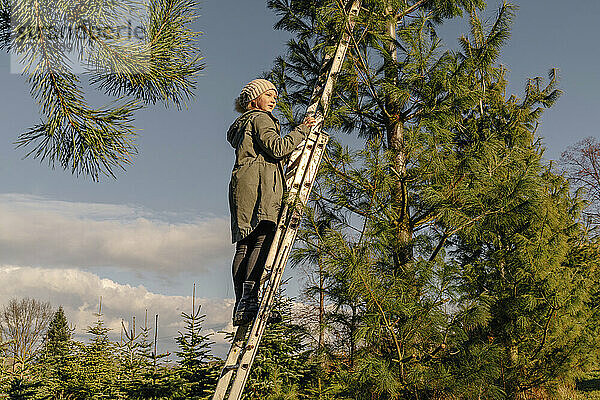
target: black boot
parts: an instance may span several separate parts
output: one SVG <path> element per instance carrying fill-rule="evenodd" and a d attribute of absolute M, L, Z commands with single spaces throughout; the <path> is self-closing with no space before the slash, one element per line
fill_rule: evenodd
<path fill-rule="evenodd" d="M 234 312 L 233 325 L 236 326 L 244 325 L 250 322 L 255 318 L 258 311 L 258 301 L 257 294 L 253 290 L 255 285 L 255 281 L 245 281 L 243 284 L 243 289 L 242 296 Z"/>
<path fill-rule="evenodd" d="M 266 269 L 266 267 L 263 271 L 260 282 L 261 286 L 262 285 L 267 281 L 270 279 L 272 271 L 271 269 Z"/>
<path fill-rule="evenodd" d="M 272 310 L 267 320 L 267 324 L 274 324 L 281 323 L 283 320 L 283 318 L 280 312 L 275 310 Z"/>

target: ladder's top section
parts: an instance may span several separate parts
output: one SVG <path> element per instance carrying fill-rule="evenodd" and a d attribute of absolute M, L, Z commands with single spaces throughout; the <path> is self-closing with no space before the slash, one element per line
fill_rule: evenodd
<path fill-rule="evenodd" d="M 350 43 L 350 37 L 354 29 L 355 23 L 355 17 L 358 16 L 361 6 L 361 0 L 353 0 L 348 11 L 348 16 L 346 21 L 346 25 L 336 49 L 330 68 L 326 72 L 327 76 L 322 85 L 317 84 L 313 91 L 311 99 L 311 103 L 307 109 L 307 114 L 315 114 L 320 106 L 323 116 L 326 116 L 329 110 L 330 103 L 336 76 L 340 71 L 347 51 Z M 323 64 L 322 69 L 331 62 L 331 57 L 326 57 Z"/>

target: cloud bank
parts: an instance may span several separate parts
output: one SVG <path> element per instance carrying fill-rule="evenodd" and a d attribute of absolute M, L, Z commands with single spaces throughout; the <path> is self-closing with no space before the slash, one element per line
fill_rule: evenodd
<path fill-rule="evenodd" d="M 190 216 L 152 212 L 144 209 L 125 205 L 55 201 L 40 197 L 16 194 L 0 194 L 0 264 L 25 265 L 48 267 L 97 267 L 108 266 L 173 274 L 188 271 L 205 271 L 216 263 L 223 263 L 231 257 L 232 248 L 230 243 L 229 218 L 213 216 Z"/>
<path fill-rule="evenodd" d="M 133 286 L 126 284 L 121 284 L 109 279 L 103 279 L 92 273 L 70 269 L 10 266 L 0 266 L 0 307 L 8 303 L 11 298 L 31 297 L 43 301 L 49 301 L 54 307 L 63 306 L 69 323 L 74 325 L 76 338 L 85 341 L 87 328 L 96 322 L 100 299 L 102 299 L 102 317 L 106 326 L 112 329 L 111 334 L 114 340 L 120 338 L 121 320 L 127 328 L 135 315 L 137 326 L 143 325 L 147 311 L 150 326 L 153 333 L 155 315 L 159 314 L 158 335 L 159 352 L 173 352 L 176 348 L 175 338 L 185 325 L 181 316 L 182 312 L 190 313 L 192 308 L 192 296 L 169 296 L 150 292 L 143 286 Z M 212 333 L 211 339 L 215 344 L 212 352 L 223 357 L 229 345 L 220 331 L 232 331 L 231 318 L 233 299 L 218 299 L 196 298 L 196 305 L 201 305 L 201 313 L 207 315 L 203 324 L 204 333 Z"/>

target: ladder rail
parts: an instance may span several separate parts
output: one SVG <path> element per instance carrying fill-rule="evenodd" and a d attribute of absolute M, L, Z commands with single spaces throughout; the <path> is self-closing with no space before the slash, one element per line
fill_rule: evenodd
<path fill-rule="evenodd" d="M 319 108 L 321 108 L 320 113 L 323 118 L 319 118 L 316 124 L 310 132 L 321 132 L 324 118 L 327 114 L 329 110 L 333 88 L 337 75 L 341 70 L 350 42 L 352 33 L 361 7 L 361 0 L 353 0 L 347 13 L 346 24 L 333 56 L 326 54 L 322 66 L 323 70 L 331 62 L 324 81 L 319 77 L 311 95 L 311 99 L 306 111 L 306 115 L 311 115 L 318 116 Z M 301 151 L 295 151 L 291 154 L 287 167 L 286 176 L 286 180 L 292 180 L 296 169 L 295 162 Z"/>
<path fill-rule="evenodd" d="M 238 326 L 224 365 L 221 371 L 214 394 L 212 398 L 214 400 L 224 400 L 231 380 L 236 369 L 235 367 L 237 364 L 243 349 L 246 335 L 249 329 L 249 325 Z"/>
<path fill-rule="evenodd" d="M 336 76 L 341 70 L 342 65 L 350 43 L 350 37 L 354 29 L 356 18 L 360 12 L 361 0 L 353 0 L 349 10 L 344 31 L 339 42 L 333 59 L 333 63 L 328 72 L 327 78 L 323 88 L 322 94 L 317 98 L 315 93 L 313 91 L 314 101 L 308 108 L 307 112 L 316 112 L 319 105 L 321 106 L 323 115 L 327 115 L 329 109 L 331 97 Z"/>
<path fill-rule="evenodd" d="M 238 326 L 233 342 L 222 370 L 212 400 L 224 400 L 235 370 L 231 368 L 237 364 L 238 368 L 248 363 L 239 360 L 243 353 L 248 350 L 248 344 L 240 343 L 247 334 L 250 324 Z M 265 269 L 271 269 L 271 278 L 282 275 L 287 255 L 280 251 L 281 244 L 291 242 L 284 237 L 289 230 L 289 221 L 295 213 L 299 221 L 298 209 L 293 212 L 288 212 L 289 208 L 294 205 L 289 202 L 285 202 L 282 217 L 277 227 L 276 233 L 265 264 Z M 305 144 L 307 151 L 301 158 L 299 172 L 294 184 L 292 185 L 289 198 L 294 197 L 302 188 L 306 192 L 305 182 L 311 170 L 316 176 L 316 167 L 309 167 L 309 163 L 316 163 L 312 156 L 315 151 L 324 151 L 325 143 L 320 144 L 318 135 L 311 134 Z M 269 314 L 266 310 L 270 311 L 270 305 L 276 292 L 270 289 L 279 287 L 279 281 L 275 282 L 269 282 L 262 297 L 256 321 L 266 321 Z M 257 325 L 252 331 L 249 337 L 261 335 L 264 329 Z M 305 201 L 302 206 L 306 205 Z"/>
<path fill-rule="evenodd" d="M 310 158 L 312 169 L 309 165 L 303 170 L 299 168 L 297 175 L 299 186 L 294 186 L 298 200 L 297 204 L 292 204 L 293 208 L 290 213 L 290 220 L 297 219 L 298 223 L 286 224 L 282 217 L 282 223 L 285 231 L 276 257 L 268 287 L 263 295 L 258 315 L 253 325 L 244 354 L 242 354 L 240 364 L 241 368 L 237 373 L 229 395 L 229 400 L 239 400 L 248 377 L 253 362 L 258 352 L 258 346 L 266 328 L 269 313 L 280 284 L 288 257 L 293 245 L 298 229 L 298 225 L 304 206 L 308 199 L 309 192 L 315 177 L 317 169 L 325 147 L 316 145 L 320 142 L 316 141 L 310 150 Z M 326 143 L 328 139 L 327 134 L 322 134 L 317 138 Z"/>
<path fill-rule="evenodd" d="M 305 114 L 317 116 L 317 123 L 312 127 L 308 136 L 298 151 L 291 155 L 288 163 L 289 185 L 288 197 L 284 203 L 273 241 L 270 248 L 265 265 L 265 271 L 270 270 L 270 276 L 264 288 L 258 313 L 252 325 L 248 324 L 238 327 L 212 399 L 217 400 L 240 400 L 261 340 L 267 325 L 267 320 L 282 278 L 285 267 L 296 237 L 301 218 L 317 174 L 329 136 L 322 131 L 323 119 L 316 115 L 320 107 L 322 118 L 328 114 L 335 78 L 341 69 L 355 24 L 355 18 L 359 13 L 362 0 L 352 0 L 345 27 L 333 57 L 326 56 L 323 63 L 324 67 L 331 62 L 323 85 L 318 82 L 313 91 L 310 104 Z M 235 380 L 231 383 L 235 373 Z"/>

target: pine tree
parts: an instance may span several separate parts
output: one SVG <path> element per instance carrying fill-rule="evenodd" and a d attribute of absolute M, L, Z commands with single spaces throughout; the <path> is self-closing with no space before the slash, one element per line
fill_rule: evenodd
<path fill-rule="evenodd" d="M 130 164 L 136 152 L 135 141 L 136 131 L 132 123 L 135 112 L 146 105 L 162 102 L 166 105 L 172 104 L 179 108 L 193 95 L 197 74 L 203 67 L 195 42 L 199 34 L 191 30 L 191 24 L 196 20 L 198 5 L 194 0 L 152 0 L 142 3 L 134 1 L 93 1 L 3 0 L 0 4 L 0 47 L 7 48 L 13 56 L 22 61 L 32 95 L 39 105 L 43 117 L 41 122 L 19 136 L 17 146 L 28 148 L 28 155 L 78 174 L 88 175 L 96 181 L 101 174 L 115 177 L 114 170 Z M 86 91 L 90 85 L 115 100 L 108 106 L 96 109 L 86 98 Z M 71 63 L 84 65 L 86 79 L 81 79 L 71 67 Z M 141 21 L 141 29 L 132 30 L 131 19 Z"/>
<path fill-rule="evenodd" d="M 415 253 L 408 228 L 417 231 L 419 214 L 411 222 L 407 218 L 414 210 L 416 196 L 409 198 L 407 188 L 412 186 L 414 194 L 420 186 L 408 184 L 421 171 L 406 171 L 407 148 L 398 149 L 398 135 L 408 135 L 409 126 L 420 126 L 413 116 L 427 117 L 429 97 L 437 97 L 430 90 L 435 87 L 448 88 L 451 83 L 443 79 L 452 69 L 452 53 L 438 54 L 440 45 L 432 26 L 436 18 L 421 17 L 399 28 L 407 60 L 396 65 L 389 49 L 389 21 L 397 15 L 385 11 L 389 5 L 374 1 L 359 20 L 356 37 L 344 72 L 339 78 L 337 103 L 328 123 L 348 130 L 355 129 L 370 140 L 366 149 L 354 157 L 334 144 L 325 168 L 329 176 L 323 190 L 317 197 L 322 200 L 317 208 L 320 213 L 338 215 L 336 226 L 310 243 L 337 282 L 336 297 L 347 303 L 337 305 L 339 322 L 352 321 L 348 342 L 350 365 L 356 357 L 363 360 L 356 368 L 367 373 L 357 377 L 361 385 L 351 389 L 366 394 L 371 392 L 393 396 L 405 391 L 411 393 L 420 389 L 410 387 L 403 365 L 414 358 L 425 359 L 444 344 L 439 332 L 443 320 L 438 302 L 434 301 L 437 292 L 443 294 L 445 281 L 437 286 L 424 287 L 437 279 L 434 274 L 436 267 L 443 271 L 443 265 L 434 265 L 435 254 L 429 262 L 413 262 L 411 254 Z M 283 87 L 284 99 L 295 102 L 303 97 L 300 91 L 293 91 L 293 75 L 301 61 L 323 59 L 306 55 L 313 49 L 304 44 L 292 44 L 290 62 L 279 61 L 275 72 Z M 391 101 L 400 99 L 401 91 L 412 92 L 414 109 L 407 103 L 404 112 L 407 126 L 400 127 L 397 122 L 398 112 L 390 116 L 390 108 L 399 108 Z M 364 64 L 376 56 L 367 54 L 369 47 L 384 60 L 382 65 L 374 67 Z M 364 347 L 357 356 L 355 344 L 366 339 L 376 347 Z M 401 81 L 389 72 L 392 67 L 403 77 Z M 292 5 L 282 21 L 291 14 L 299 13 Z M 430 299 L 421 297 L 426 289 L 431 290 Z M 400 373 L 399 378 L 389 371 L 398 369 Z M 418 49 L 427 49 L 427 54 L 420 54 Z M 380 77 L 371 77 L 370 73 L 380 73 Z M 354 315 L 343 314 L 344 308 Z M 412 377 L 414 382 L 422 378 Z M 449 92 L 447 98 L 456 93 Z"/>
<path fill-rule="evenodd" d="M 395 250 L 396 264 L 409 262 L 411 257 L 412 226 L 406 172 L 409 158 L 405 131 L 427 110 L 430 93 L 422 90 L 425 80 L 439 79 L 446 58 L 434 59 L 440 45 L 432 26 L 449 17 L 460 15 L 463 10 L 472 10 L 485 4 L 479 0 L 455 1 L 413 1 L 376 0 L 364 2 L 346 61 L 347 67 L 338 79 L 337 94 L 329 124 L 349 130 L 356 129 L 362 134 L 384 141 L 392 157 L 396 180 L 393 195 L 397 241 Z M 288 62 L 280 58 L 275 78 L 283 85 L 283 99 L 292 105 L 307 104 L 309 91 L 319 76 L 320 66 L 345 28 L 347 16 L 339 1 L 310 2 L 273 0 L 268 3 L 281 17 L 276 27 L 294 32 L 300 40 L 289 42 L 290 54 Z M 425 40 L 425 35 L 433 36 L 430 41 Z M 300 83 L 308 83 L 297 91 Z M 419 12 L 428 13 L 424 19 Z"/>
<path fill-rule="evenodd" d="M 579 204 L 569 197 L 564 180 L 552 174 L 541 160 L 542 147 L 534 134 L 543 108 L 552 106 L 561 92 L 556 89 L 556 71 L 551 69 L 548 85 L 540 77 L 528 81 L 523 99 L 506 96 L 506 70 L 496 62 L 508 38 L 515 7 L 505 2 L 490 24 L 478 17 L 477 3 L 460 3 L 469 14 L 471 34 L 460 39 L 461 52 L 445 50 L 435 24 L 460 12 L 459 3 L 364 1 L 344 68 L 338 79 L 332 111 L 325 121 L 329 128 L 356 133 L 365 140 L 364 148 L 354 152 L 334 142 L 329 147 L 311 207 L 315 208 L 305 221 L 299 259 L 325 266 L 329 304 L 346 313 L 340 320 L 356 322 L 349 343 L 357 344 L 350 369 L 339 367 L 340 396 L 358 398 L 437 398 L 443 395 L 458 398 L 515 398 L 530 389 L 551 386 L 568 375 L 595 340 L 583 315 L 594 309 L 590 294 L 595 280 L 582 272 L 583 265 L 594 265 L 593 258 L 572 262 L 574 254 L 592 256 L 576 246 L 583 240 L 576 218 Z M 311 86 L 319 76 L 319 65 L 331 49 L 345 17 L 337 2 L 270 1 L 282 18 L 277 26 L 294 32 L 299 40 L 289 42 L 290 56 L 278 59 L 270 77 L 279 83 L 284 117 L 291 121 L 305 103 Z"/>

